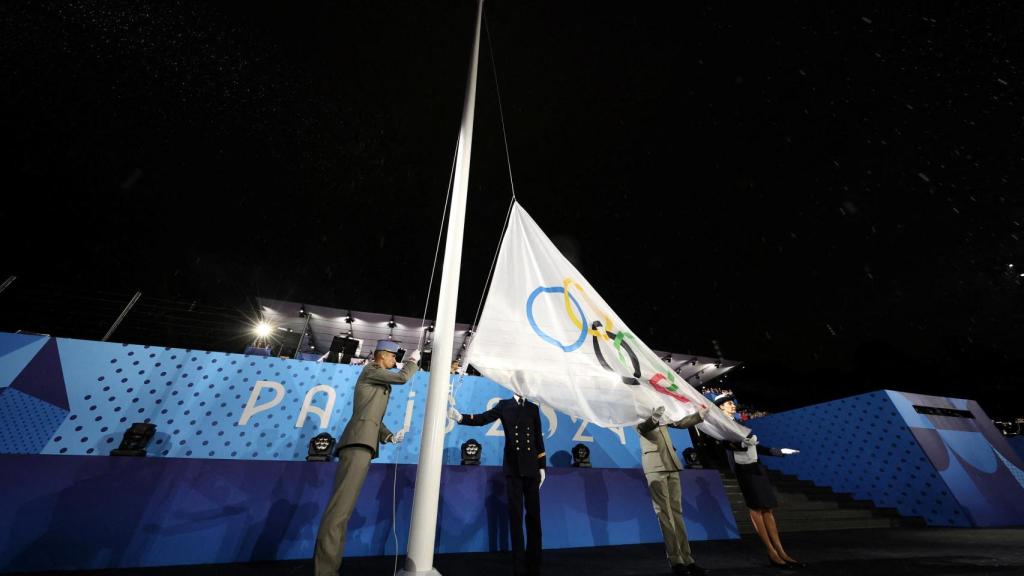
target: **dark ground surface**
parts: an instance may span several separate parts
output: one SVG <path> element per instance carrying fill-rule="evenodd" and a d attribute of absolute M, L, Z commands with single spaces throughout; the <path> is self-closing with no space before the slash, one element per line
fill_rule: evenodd
<path fill-rule="evenodd" d="M 807 564 L 806 568 L 790 571 L 769 567 L 767 558 L 755 536 L 746 536 L 740 541 L 695 542 L 692 546 L 697 562 L 717 575 L 735 575 L 754 576 L 783 573 L 849 576 L 892 574 L 913 576 L 936 575 L 1024 575 L 1024 528 L 1002 529 L 971 529 L 896 528 L 883 530 L 861 530 L 787 533 L 782 537 L 789 553 Z M 631 576 L 670 574 L 661 544 L 637 545 L 551 550 L 545 552 L 544 576 L 580 575 Z M 99 571 L 57 572 L 51 574 L 175 576 L 243 575 L 248 576 L 312 576 L 311 561 L 286 561 L 240 564 L 192 566 Z M 443 576 L 511 575 L 507 553 L 476 553 L 472 554 L 440 554 L 435 556 L 435 566 Z M 341 575 L 345 576 L 393 574 L 395 557 L 346 558 Z"/>

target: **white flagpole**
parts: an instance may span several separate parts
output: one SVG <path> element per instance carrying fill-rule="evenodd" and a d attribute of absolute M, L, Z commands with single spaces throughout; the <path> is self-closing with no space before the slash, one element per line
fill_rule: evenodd
<path fill-rule="evenodd" d="M 474 39 L 458 145 L 456 165 L 441 281 L 428 391 L 413 503 L 405 568 L 400 575 L 441 575 L 432 565 L 434 553 L 447 402 L 450 378 L 449 363 L 454 343 L 454 330 L 460 272 L 473 128 L 483 1 L 479 0 Z"/>

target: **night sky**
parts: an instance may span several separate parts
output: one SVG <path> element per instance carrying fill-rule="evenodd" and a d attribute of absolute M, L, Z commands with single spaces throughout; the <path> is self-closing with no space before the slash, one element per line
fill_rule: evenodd
<path fill-rule="evenodd" d="M 1019 416 L 1024 348 L 1024 201 L 1021 196 L 1024 143 L 1024 6 L 1017 2 L 533 2 L 494 0 L 487 3 L 458 320 L 472 322 L 512 192 L 498 103 L 500 96 L 515 192 L 524 207 L 649 347 L 745 361 L 730 383 L 750 402 L 773 411 L 882 388 L 975 398 L 995 417 Z M 33 290 L 65 290 L 70 294 L 124 294 L 246 311 L 257 296 L 419 317 L 424 308 L 460 119 L 475 9 L 474 2 L 189 2 L 0 2 L 0 128 L 5 136 L 2 273 L 19 277 L 0 297 L 0 327 L 82 337 L 58 306 L 13 306 Z"/>

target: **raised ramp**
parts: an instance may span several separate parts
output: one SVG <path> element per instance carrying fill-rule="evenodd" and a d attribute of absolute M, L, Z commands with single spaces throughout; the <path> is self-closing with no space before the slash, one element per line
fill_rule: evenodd
<path fill-rule="evenodd" d="M 877 506 L 895 508 L 903 516 L 924 518 L 929 526 L 992 527 L 1024 525 L 1024 461 L 1014 451 L 976 401 L 892 391 L 878 391 L 772 415 L 747 422 L 764 446 L 798 448 L 801 454 L 788 457 L 764 457 L 762 463 L 768 468 L 872 502 Z"/>
<path fill-rule="evenodd" d="M 815 486 L 812 482 L 801 480 L 797 477 L 769 471 L 780 504 L 774 513 L 780 532 L 891 528 L 905 526 L 924 526 L 923 518 L 901 517 L 895 509 L 875 506 L 870 500 L 857 500 L 848 494 L 836 493 L 826 487 Z M 726 494 L 733 511 L 740 534 L 753 534 L 754 530 L 737 481 L 731 474 L 722 472 L 721 477 Z"/>

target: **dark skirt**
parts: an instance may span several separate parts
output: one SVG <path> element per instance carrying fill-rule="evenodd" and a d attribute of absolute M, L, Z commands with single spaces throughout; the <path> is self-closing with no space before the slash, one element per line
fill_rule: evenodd
<path fill-rule="evenodd" d="M 735 464 L 735 474 L 747 507 L 753 509 L 767 509 L 776 508 L 778 505 L 775 493 L 770 483 L 765 470 L 760 462 L 749 464 Z"/>

